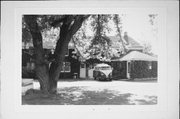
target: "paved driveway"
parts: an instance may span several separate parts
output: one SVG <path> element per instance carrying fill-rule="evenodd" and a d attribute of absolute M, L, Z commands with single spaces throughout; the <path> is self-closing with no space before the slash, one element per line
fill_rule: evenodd
<path fill-rule="evenodd" d="M 157 87 L 158 83 L 154 82 L 143 82 L 117 81 L 108 82 L 106 81 L 95 81 L 90 80 L 86 81 L 59 81 L 58 84 L 58 95 L 53 98 L 50 99 L 55 101 L 52 104 L 58 104 L 77 105 L 152 105 L 157 104 Z M 38 104 L 51 104 L 51 101 L 50 100 L 46 101 L 45 99 L 41 99 L 41 101 L 35 103 Z M 34 88 L 37 89 L 39 88 L 39 84 L 38 82 L 34 82 Z M 33 104 L 33 102 L 30 103 Z"/>

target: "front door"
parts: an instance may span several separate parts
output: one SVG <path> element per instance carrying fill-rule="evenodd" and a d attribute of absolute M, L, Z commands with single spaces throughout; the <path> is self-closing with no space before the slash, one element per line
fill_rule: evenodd
<path fill-rule="evenodd" d="M 86 64 L 85 63 L 81 63 L 80 70 L 80 78 L 86 78 Z"/>

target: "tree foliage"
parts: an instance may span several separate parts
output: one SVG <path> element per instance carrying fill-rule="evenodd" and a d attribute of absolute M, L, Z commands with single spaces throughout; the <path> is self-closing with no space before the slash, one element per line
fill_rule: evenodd
<path fill-rule="evenodd" d="M 123 43 L 121 35 L 122 33 L 122 25 L 120 17 L 118 14 L 113 14 L 115 15 L 109 14 L 105 14 L 101 15 L 97 14 L 98 15 L 91 15 L 89 19 L 92 22 L 90 23 L 92 28 L 93 34 L 90 39 L 91 39 L 90 43 L 88 48 L 86 48 L 86 56 L 88 53 L 89 58 L 97 58 L 101 60 L 110 60 L 112 57 L 117 56 L 117 52 L 111 46 L 113 41 L 106 35 L 107 33 L 111 32 L 112 29 L 111 28 L 109 25 L 109 22 L 112 21 L 113 21 L 116 27 L 117 33 L 117 34 L 119 37 L 119 42 L 123 45 L 121 45 L 125 51 L 124 41 Z M 85 34 L 84 32 L 83 34 Z"/>
<path fill-rule="evenodd" d="M 111 30 L 107 23 L 111 20 L 114 19 L 116 26 L 121 41 L 120 18 L 116 15 L 96 15 L 24 15 L 22 19 L 23 26 L 22 29 L 23 34 L 22 36 L 23 42 L 29 42 L 32 40 L 34 48 L 36 68 L 35 70 L 39 81 L 40 81 L 41 89 L 45 92 L 55 92 L 57 85 L 57 80 L 58 80 L 63 63 L 68 47 L 69 42 L 73 42 L 77 52 L 79 55 L 86 54 L 86 58 L 88 57 L 92 57 L 104 60 L 111 58 L 114 50 L 110 48 L 111 40 L 105 34 Z M 43 47 L 43 42 L 47 40 L 54 40 L 55 44 L 55 48 L 53 56 L 53 60 L 49 61 L 47 59 L 45 51 Z M 91 21 L 92 30 L 94 34 L 93 36 L 86 36 L 86 24 L 87 19 Z"/>
<path fill-rule="evenodd" d="M 127 50 L 123 41 L 122 36 L 122 24 L 120 16 L 117 14 L 115 14 L 113 18 L 113 20 L 115 24 L 117 30 L 117 34 L 119 37 L 119 41 L 121 44 L 123 48 L 123 51 L 121 52 L 126 53 L 127 51 Z"/>
<path fill-rule="evenodd" d="M 158 23 L 157 21 L 158 17 L 158 14 L 150 14 L 148 15 L 149 17 L 149 21 L 153 35 L 156 37 L 157 37 L 158 31 L 158 27 L 157 29 L 158 25 L 157 27 Z"/>
<path fill-rule="evenodd" d="M 144 47 L 143 52 L 147 54 L 151 54 L 152 52 L 151 53 L 152 48 L 151 44 L 147 43 L 144 43 L 143 46 Z"/>
<path fill-rule="evenodd" d="M 105 34 L 111 32 L 111 29 L 108 24 L 110 20 L 113 20 L 116 28 L 118 37 L 119 37 L 119 41 L 123 47 L 124 51 L 123 52 L 126 50 L 122 39 L 122 24 L 120 16 L 117 14 L 112 15 L 110 14 L 105 14 L 101 15 L 97 14 L 98 15 L 83 15 L 89 17 L 82 25 L 77 32 L 73 35 L 72 40 L 79 55 L 84 55 L 81 57 L 88 58 L 99 58 L 110 59 L 112 56 L 112 48 L 108 47 L 111 45 L 112 41 Z M 43 42 L 48 41 L 48 40 L 56 44 L 58 40 L 60 32 L 62 26 L 64 21 L 66 21 L 66 24 L 75 22 L 74 21 L 78 15 L 38 15 L 37 18 L 37 22 L 39 29 L 41 32 L 43 38 Z M 23 42 L 31 42 L 32 37 L 26 24 L 23 19 L 24 26 L 23 31 Z M 90 21 L 90 24 L 92 29 L 90 30 L 94 33 L 93 34 L 92 36 L 87 36 L 86 31 L 87 27 L 87 23 L 86 21 Z"/>
<path fill-rule="evenodd" d="M 24 20 L 24 16 L 22 19 L 22 41 L 24 44 L 24 49 L 26 49 L 27 45 L 28 42 L 29 44 L 32 40 L 32 37 L 29 30 L 27 25 L 25 21 Z"/>
<path fill-rule="evenodd" d="M 155 19 L 156 21 L 157 15 L 158 14 L 149 14 L 149 21 L 151 25 L 154 25 L 156 23 Z"/>

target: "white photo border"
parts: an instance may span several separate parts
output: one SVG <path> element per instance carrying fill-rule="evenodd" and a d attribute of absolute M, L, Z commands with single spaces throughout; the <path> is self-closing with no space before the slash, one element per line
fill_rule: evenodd
<path fill-rule="evenodd" d="M 8 69 L 8 71 L 2 71 L 2 113 L 2 117 L 11 117 L 15 116 L 23 119 L 24 115 L 29 118 L 50 118 L 53 113 L 53 118 L 61 118 L 59 117 L 68 118 L 83 118 L 84 115 L 87 118 L 96 118 L 97 115 L 99 119 L 102 117 L 107 118 L 112 118 L 112 114 L 114 118 L 124 117 L 131 118 L 143 118 L 150 117 L 154 119 L 162 118 L 166 119 L 168 116 L 168 111 L 169 95 L 168 90 L 169 85 L 174 85 L 174 83 L 170 84 L 168 65 L 168 55 L 169 49 L 168 43 L 170 42 L 167 35 L 168 31 L 167 26 L 167 16 L 168 6 L 172 5 L 177 7 L 177 5 L 172 2 L 138 2 L 137 0 L 135 5 L 133 2 L 104 1 L 80 1 L 68 2 L 63 1 L 49 2 L 39 2 L 3 2 L 2 5 L 3 10 L 9 10 L 9 15 L 7 11 L 2 11 L 2 24 L 2 28 L 7 28 L 11 26 L 12 29 L 8 31 L 2 29 L 2 68 Z M 27 14 L 98 14 L 132 13 L 133 12 L 153 13 L 157 13 L 159 17 L 160 24 L 159 35 L 159 40 L 158 67 L 158 105 L 75 105 L 22 105 L 21 100 L 21 62 L 21 57 L 22 39 L 21 41 L 22 33 L 22 15 Z M 9 71 L 13 74 L 8 76 L 8 72 Z M 13 35 L 10 36 L 8 35 L 9 31 Z M 33 114 L 37 114 L 37 117 L 34 117 Z M 4 18 L 6 14 L 9 18 Z M 177 81 L 174 78 L 173 82 Z M 10 49 L 8 52 L 8 47 Z M 11 82 L 12 84 L 7 83 Z"/>

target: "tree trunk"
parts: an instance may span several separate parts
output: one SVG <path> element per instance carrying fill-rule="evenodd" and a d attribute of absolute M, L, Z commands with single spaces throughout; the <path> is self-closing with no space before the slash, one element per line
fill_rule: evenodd
<path fill-rule="evenodd" d="M 40 83 L 40 87 L 41 89 L 44 93 L 48 93 L 49 87 L 49 79 L 48 64 L 45 58 L 45 54 L 44 50 L 42 46 L 42 36 L 40 30 L 39 31 L 38 25 L 36 19 L 37 19 L 36 17 L 38 16 L 32 15 L 25 15 L 24 17 L 26 22 L 28 26 L 33 39 L 33 43 L 35 54 L 35 66 L 36 64 L 35 71 L 37 76 Z"/>
<path fill-rule="evenodd" d="M 68 45 L 70 41 L 73 36 L 78 30 L 81 26 L 84 20 L 90 16 L 77 15 L 74 21 L 72 20 L 70 23 L 69 21 L 72 17 L 71 15 L 67 15 L 66 17 L 66 21 L 68 21 L 69 22 L 64 22 L 62 26 L 61 25 L 60 36 L 56 44 L 55 53 L 54 51 L 55 58 L 55 62 L 52 63 L 49 70 L 50 80 L 50 85 L 49 92 L 56 92 L 57 86 L 57 82 L 59 78 L 60 74 L 64 59 L 65 59 L 65 55 L 68 50 Z"/>
<path fill-rule="evenodd" d="M 40 83 L 41 90 L 46 93 L 55 93 L 57 88 L 57 81 L 58 81 L 61 70 L 65 56 L 66 51 L 67 53 L 68 48 L 68 44 L 72 37 L 77 31 L 81 26 L 84 20 L 89 17 L 89 15 L 85 16 L 81 15 L 76 15 L 76 17 L 72 17 L 71 15 L 67 15 L 64 19 L 63 24 L 61 27 L 59 40 L 57 42 L 54 55 L 55 55 L 55 61 L 51 63 L 50 67 L 47 66 L 49 66 L 47 61 L 45 57 L 45 53 L 43 47 L 42 36 L 40 31 L 38 27 L 37 20 L 37 16 L 35 15 L 25 15 L 24 17 L 26 22 L 28 26 L 33 39 L 33 44 L 35 52 L 35 59 L 36 69 L 35 67 L 36 74 Z"/>
<path fill-rule="evenodd" d="M 60 74 L 63 64 L 64 58 L 65 60 L 65 55 L 68 50 L 68 44 L 71 39 L 72 36 L 69 35 L 68 32 L 67 32 L 62 33 L 61 31 L 60 36 L 60 38 L 57 43 L 55 51 L 55 61 L 53 62 L 52 63 L 49 70 L 50 80 L 50 85 L 49 92 L 54 93 L 56 92 L 57 86 L 57 82 L 59 78 Z M 65 29 L 61 28 L 65 31 L 67 30 Z"/>
<path fill-rule="evenodd" d="M 42 65 L 37 65 L 36 63 L 36 70 L 35 68 L 36 74 L 37 75 L 40 85 L 40 89 L 45 93 L 49 93 L 48 89 L 49 91 L 49 80 L 48 69 L 46 64 Z"/>

